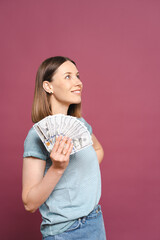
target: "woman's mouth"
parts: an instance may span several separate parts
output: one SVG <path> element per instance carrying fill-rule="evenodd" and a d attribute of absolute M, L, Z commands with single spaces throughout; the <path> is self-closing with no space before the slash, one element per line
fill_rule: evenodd
<path fill-rule="evenodd" d="M 77 91 L 72 91 L 72 93 L 79 95 L 81 95 L 81 91 L 79 90 L 75 90 Z"/>

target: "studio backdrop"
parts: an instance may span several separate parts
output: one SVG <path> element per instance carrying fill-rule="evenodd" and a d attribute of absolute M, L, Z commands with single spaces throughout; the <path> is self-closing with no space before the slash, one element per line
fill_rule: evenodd
<path fill-rule="evenodd" d="M 0 142 L 1 154 L 0 180 L 1 198 L 0 238 L 4 240 L 15 240 L 19 239 L 28 240 L 41 239 L 40 228 L 41 218 L 38 210 L 33 214 L 25 211 L 21 198 L 22 182 L 23 146 L 25 137 L 32 126 L 31 117 L 31 112 L 34 90 L 36 72 L 41 62 L 48 57 L 60 55 L 69 57 L 76 62 L 83 83 L 82 102 L 82 115 L 91 126 L 95 135 L 103 147 L 104 151 L 104 158 L 100 166 L 102 177 L 102 195 L 100 203 L 102 207 L 106 230 L 108 240 L 160 240 L 159 226 L 160 222 L 160 173 L 160 69 L 159 65 L 160 47 L 160 2 L 156 0 L 86 0 L 46 0 L 22 1 L 0 0 L 0 23 L 1 27 L 0 48 L 1 55 L 0 60 L 0 69 L 1 85 L 0 89 L 1 105 L 0 117 L 1 121 L 1 138 Z"/>

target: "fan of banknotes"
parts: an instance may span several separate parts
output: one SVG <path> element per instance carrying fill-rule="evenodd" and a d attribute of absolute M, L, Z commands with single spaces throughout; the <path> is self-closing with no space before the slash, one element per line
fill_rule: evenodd
<path fill-rule="evenodd" d="M 33 126 L 44 145 L 49 152 L 51 152 L 56 140 L 59 135 L 66 136 L 72 139 L 73 147 L 71 154 L 75 153 L 93 144 L 93 142 L 90 134 L 87 128 L 84 124 L 84 123 L 79 120 L 75 117 L 69 115 L 59 114 L 54 114 L 56 115 L 51 115 L 44 118 L 40 121 L 33 125 Z"/>

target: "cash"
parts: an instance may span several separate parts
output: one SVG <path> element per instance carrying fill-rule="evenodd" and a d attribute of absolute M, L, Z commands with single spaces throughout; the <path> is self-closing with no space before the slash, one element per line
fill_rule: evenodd
<path fill-rule="evenodd" d="M 64 136 L 66 136 L 72 139 L 71 141 L 73 144 L 73 148 L 71 154 L 73 154 L 93 144 L 93 142 L 90 134 L 87 128 L 84 123 L 79 120 L 75 117 L 68 115 L 60 114 L 57 114 L 53 115 L 49 115 L 33 125 L 34 128 L 43 143 L 46 148 L 48 152 L 51 152 L 58 136 L 62 135 L 62 137 L 61 142 Z"/>

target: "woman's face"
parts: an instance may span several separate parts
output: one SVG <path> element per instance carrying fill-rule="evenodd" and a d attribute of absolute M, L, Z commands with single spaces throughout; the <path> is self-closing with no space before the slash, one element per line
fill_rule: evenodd
<path fill-rule="evenodd" d="M 64 103 L 65 104 L 77 104 L 81 102 L 81 93 L 83 85 L 80 79 L 79 80 L 79 75 L 78 71 L 76 67 L 72 62 L 68 61 L 67 61 L 60 65 L 60 66 L 57 70 L 52 79 L 54 80 L 50 83 L 52 85 L 53 93 L 54 97 L 59 101 Z"/>

